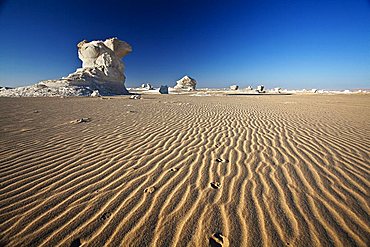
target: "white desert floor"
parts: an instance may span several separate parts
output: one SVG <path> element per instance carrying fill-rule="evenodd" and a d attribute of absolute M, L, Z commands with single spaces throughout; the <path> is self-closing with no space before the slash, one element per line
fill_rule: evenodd
<path fill-rule="evenodd" d="M 0 98 L 0 245 L 13 246 L 266 246 L 370 246 L 370 95 L 219 96 L 199 97 L 180 95 L 144 95 L 141 100 L 131 100 L 127 97 L 83 98 Z M 70 121 L 89 117 L 87 122 L 74 123 Z"/>

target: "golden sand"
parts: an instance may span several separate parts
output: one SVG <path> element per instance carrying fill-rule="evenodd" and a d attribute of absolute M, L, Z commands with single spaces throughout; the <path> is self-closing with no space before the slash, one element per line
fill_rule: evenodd
<path fill-rule="evenodd" d="M 0 245 L 13 246 L 184 246 L 284 246 L 367 246 L 370 242 L 370 210 L 369 205 L 370 169 L 370 95 L 354 95 L 230 96 L 195 97 L 180 95 L 144 95 L 142 100 L 131 100 L 127 97 L 101 98 L 0 98 Z M 83 118 L 87 121 L 74 121 Z"/>

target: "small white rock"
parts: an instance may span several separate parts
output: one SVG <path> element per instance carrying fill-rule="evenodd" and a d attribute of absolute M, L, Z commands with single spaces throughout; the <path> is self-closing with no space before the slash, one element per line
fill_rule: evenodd
<path fill-rule="evenodd" d="M 264 87 L 263 85 L 259 85 L 258 87 L 257 85 L 257 92 L 262 93 L 264 93 L 265 92 Z"/>
<path fill-rule="evenodd" d="M 141 96 L 139 95 L 132 95 L 131 97 L 130 95 L 130 99 L 136 99 L 134 100 L 141 99 Z"/>
<path fill-rule="evenodd" d="M 94 90 L 91 94 L 90 96 L 93 97 L 100 97 L 101 96 L 98 90 Z"/>

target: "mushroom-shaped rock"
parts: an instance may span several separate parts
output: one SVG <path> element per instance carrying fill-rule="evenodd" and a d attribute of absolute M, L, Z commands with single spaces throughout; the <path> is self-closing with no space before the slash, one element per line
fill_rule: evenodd
<path fill-rule="evenodd" d="M 112 38 L 105 40 L 104 43 L 108 48 L 112 50 L 119 59 L 123 58 L 125 56 L 131 52 L 132 52 L 132 48 L 127 42 L 119 40 L 116 38 Z"/>
<path fill-rule="evenodd" d="M 178 80 L 176 86 L 173 88 L 177 89 L 194 90 L 195 90 L 196 84 L 197 84 L 196 80 L 188 76 L 184 76 L 182 79 Z"/>
<path fill-rule="evenodd" d="M 49 86 L 56 86 L 62 84 L 69 86 L 74 86 L 87 88 L 91 90 L 98 90 L 102 95 L 123 94 L 129 94 L 124 84 L 125 80 L 124 69 L 124 65 L 121 59 L 126 55 L 132 51 L 131 46 L 127 43 L 116 38 L 111 38 L 104 41 L 93 41 L 89 42 L 85 40 L 78 43 L 78 56 L 82 61 L 82 68 L 77 69 L 77 71 L 59 80 L 52 80 L 40 82 L 42 84 Z"/>

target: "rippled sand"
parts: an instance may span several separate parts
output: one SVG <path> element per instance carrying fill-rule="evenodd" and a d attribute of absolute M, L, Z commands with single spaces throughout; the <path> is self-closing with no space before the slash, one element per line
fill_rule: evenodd
<path fill-rule="evenodd" d="M 131 100 L 126 97 L 105 99 L 95 98 L 0 98 L 0 245 L 15 246 L 113 246 L 311 246 L 367 246 L 370 242 L 370 210 L 369 206 L 370 166 L 370 95 L 316 96 L 312 95 L 272 96 L 225 96 L 195 97 L 180 95 L 144 95 L 142 100 Z M 70 123 L 79 118 L 90 118 L 86 122 Z"/>

